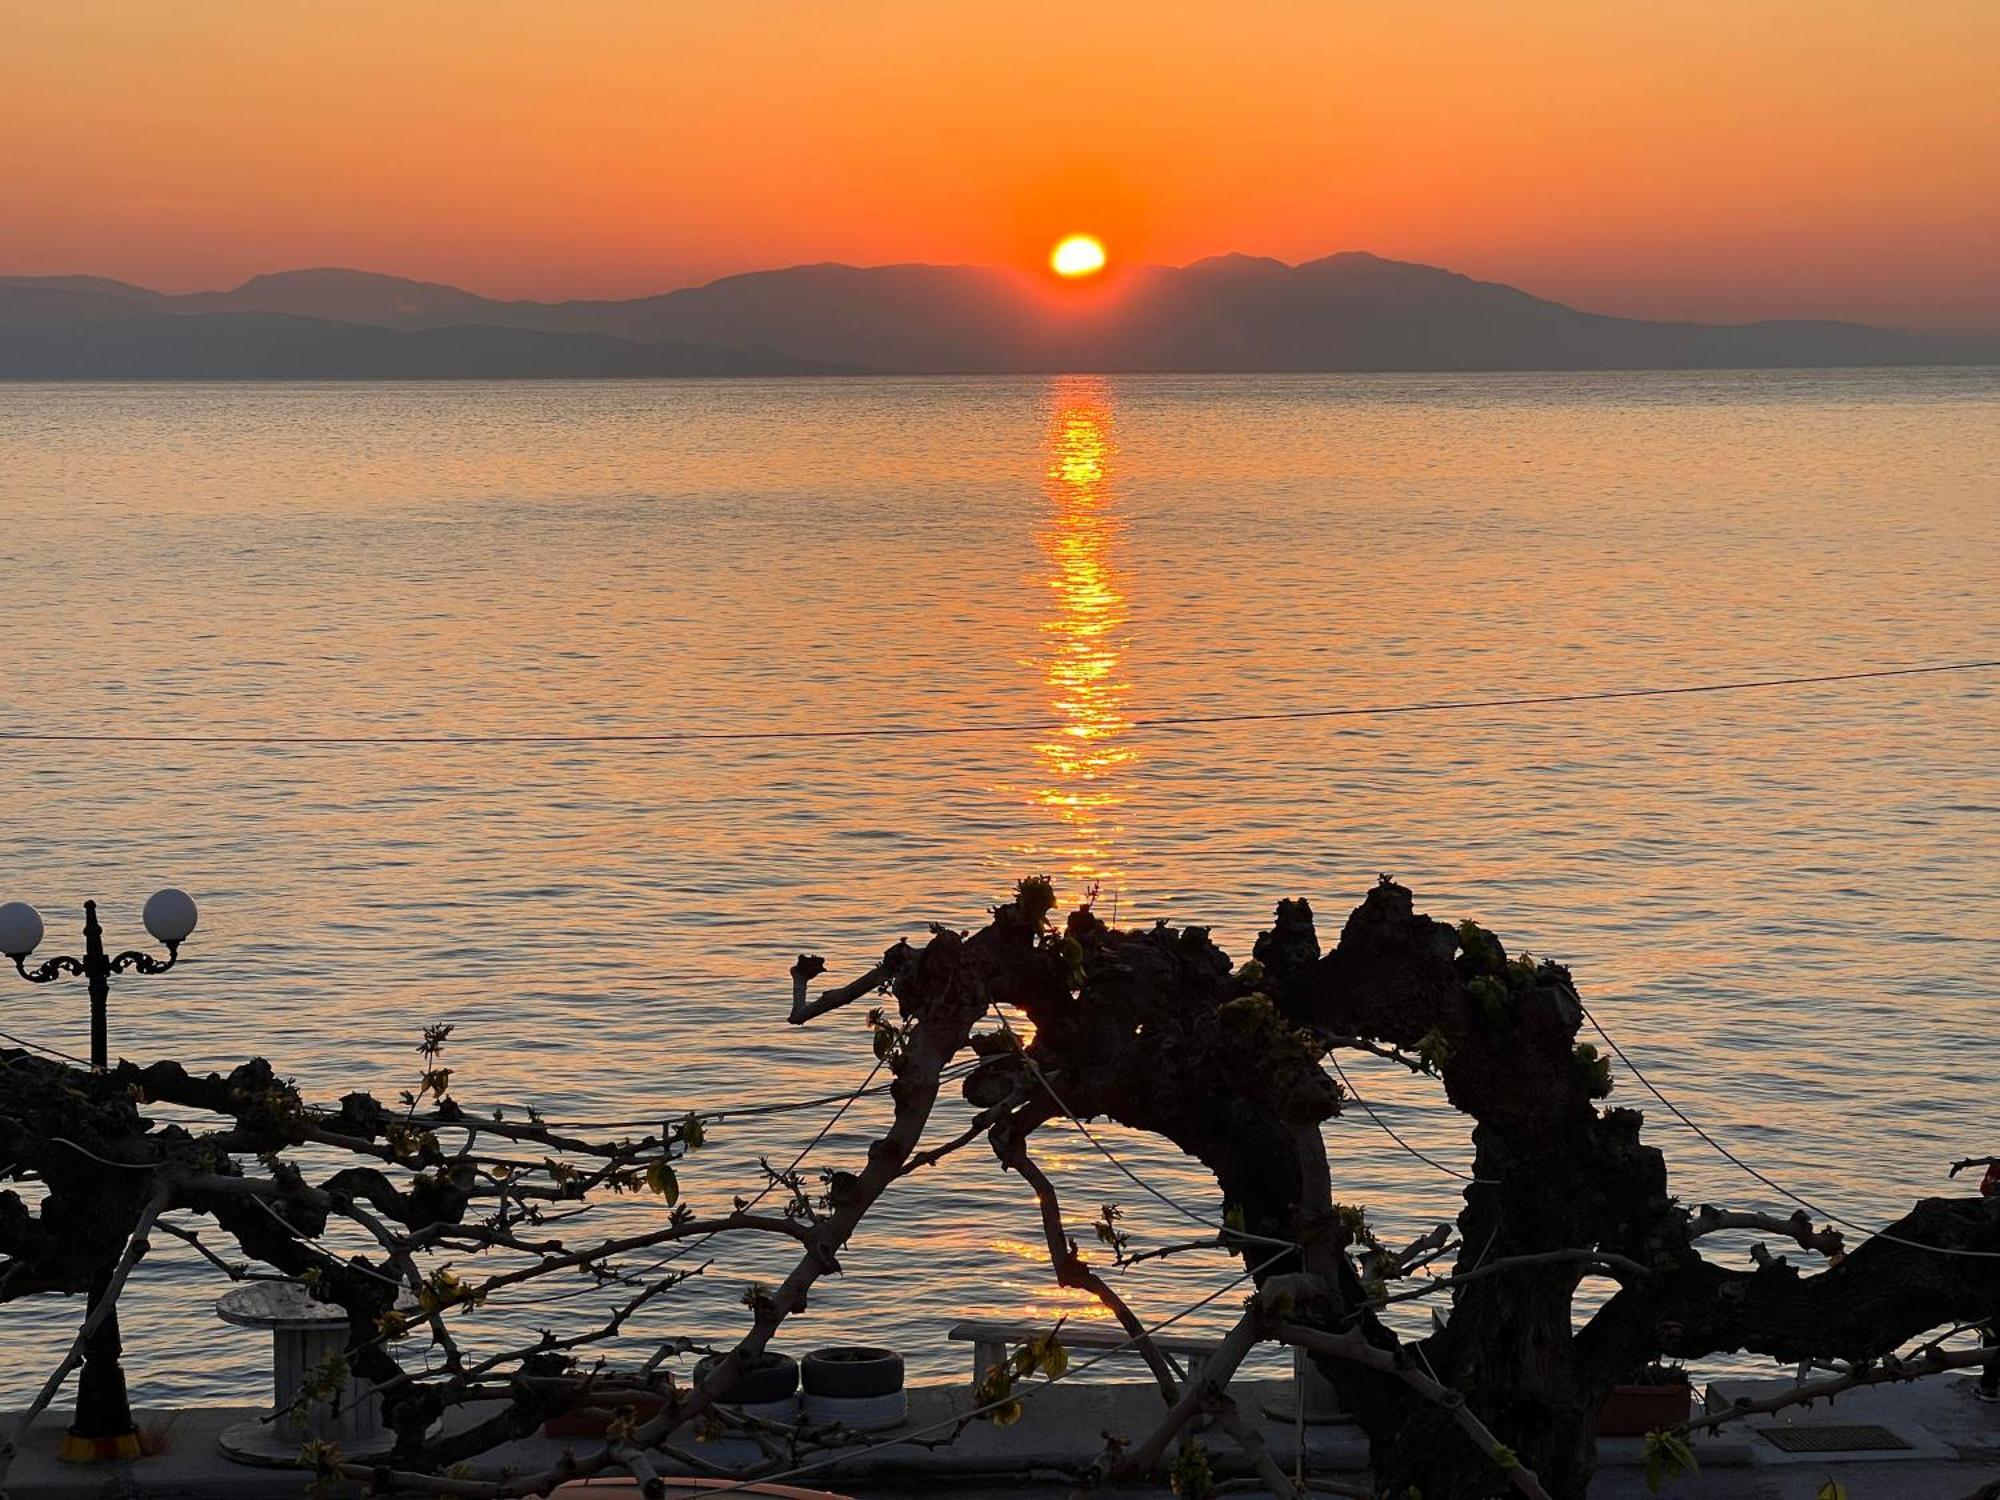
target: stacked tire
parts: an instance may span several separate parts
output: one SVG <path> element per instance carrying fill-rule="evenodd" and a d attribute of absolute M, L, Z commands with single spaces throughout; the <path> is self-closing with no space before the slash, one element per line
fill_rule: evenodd
<path fill-rule="evenodd" d="M 833 1346 L 808 1353 L 800 1367 L 803 1390 L 803 1420 L 809 1425 L 839 1424 L 852 1431 L 872 1431 L 895 1427 L 906 1420 L 908 1412 L 904 1359 L 892 1350 L 862 1346 Z"/>
<path fill-rule="evenodd" d="M 746 1416 L 791 1425 L 798 1421 L 799 1363 L 789 1356 L 766 1350 L 750 1357 L 732 1382 L 717 1393 L 717 1403 L 740 1411 Z M 693 1372 L 694 1383 L 701 1384 L 723 1357 L 711 1354 L 697 1362 Z"/>

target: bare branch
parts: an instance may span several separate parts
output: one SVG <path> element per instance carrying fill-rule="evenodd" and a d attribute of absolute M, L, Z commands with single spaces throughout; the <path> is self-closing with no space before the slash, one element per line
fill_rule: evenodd
<path fill-rule="evenodd" d="M 1215 1413 L 1215 1425 L 1228 1434 L 1241 1448 L 1266 1487 L 1279 1500 L 1302 1500 L 1299 1488 L 1272 1457 L 1260 1433 L 1244 1421 L 1232 1402 L 1225 1409 Z"/>
<path fill-rule="evenodd" d="M 807 987 L 811 979 L 824 971 L 824 960 L 817 955 L 801 954 L 792 969 L 793 993 L 788 1024 L 799 1025 L 848 1004 L 864 995 L 888 987 L 914 953 L 906 942 L 899 942 L 885 953 L 881 961 L 858 979 L 834 989 L 825 991 L 816 999 L 807 1001 Z"/>
<path fill-rule="evenodd" d="M 1886 1357 L 1881 1361 L 1822 1380 L 1802 1383 L 1777 1396 L 1755 1400 L 1741 1398 L 1724 1410 L 1707 1413 L 1676 1428 L 1683 1435 L 1696 1428 L 1713 1433 L 1726 1424 L 1754 1415 L 1768 1414 L 1836 1396 L 1850 1390 L 1878 1385 L 1909 1382 L 1953 1370 L 1983 1366 L 1996 1356 L 1992 1348 L 1975 1348 L 1953 1351 L 1929 1346 L 1908 1358 Z"/>
<path fill-rule="evenodd" d="M 1731 1211 L 1704 1204 L 1688 1221 L 1688 1239 L 1695 1240 L 1723 1230 L 1748 1229 L 1783 1235 L 1793 1240 L 1803 1249 L 1816 1252 L 1836 1260 L 1844 1254 L 1843 1235 L 1830 1225 L 1816 1230 L 1809 1216 L 1801 1209 L 1786 1217 L 1756 1212 Z"/>
<path fill-rule="evenodd" d="M 1204 1363 L 1195 1378 L 1189 1381 L 1154 1432 L 1113 1467 L 1113 1477 L 1138 1478 L 1157 1469 L 1169 1445 L 1206 1405 L 1216 1400 L 1255 1345 L 1265 1336 L 1263 1314 L 1255 1300 Z"/>
<path fill-rule="evenodd" d="M 992 1132 L 992 1147 L 1002 1163 L 1029 1183 L 1038 1200 L 1048 1257 L 1059 1286 L 1089 1291 L 1116 1318 L 1147 1365 L 1169 1407 L 1178 1399 L 1180 1384 L 1177 1373 L 1152 1340 L 1143 1321 L 1089 1265 L 1065 1231 L 1058 1194 L 1050 1180 L 1027 1152 L 1027 1135 L 1038 1124 L 1047 1122 L 1049 1106 L 1038 1105 Z"/>

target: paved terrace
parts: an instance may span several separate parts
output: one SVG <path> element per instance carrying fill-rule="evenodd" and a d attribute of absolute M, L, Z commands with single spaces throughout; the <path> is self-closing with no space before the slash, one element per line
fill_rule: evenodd
<path fill-rule="evenodd" d="M 1716 1437 L 1696 1436 L 1702 1474 L 1667 1487 L 1667 1500 L 1811 1500 L 1830 1477 L 1843 1483 L 1850 1500 L 1966 1500 L 1984 1484 L 2000 1482 L 2000 1407 L 1974 1401 L 1971 1377 L 1947 1376 L 1912 1385 L 1851 1392 L 1834 1405 L 1739 1423 Z M 1071 1385 L 1029 1401 L 1022 1421 L 1005 1430 L 978 1421 L 947 1449 L 894 1445 L 846 1456 L 798 1480 L 870 1499 L 950 1491 L 954 1500 L 1065 1493 L 1061 1474 L 1088 1462 L 1100 1449 L 1106 1429 L 1136 1438 L 1147 1431 L 1160 1408 L 1149 1384 Z M 68 1413 L 45 1413 L 15 1464 L 6 1500 L 295 1500 L 305 1486 L 297 1472 L 242 1466 L 219 1457 L 215 1441 L 224 1427 L 257 1413 L 244 1407 L 141 1412 L 141 1427 L 168 1433 L 167 1452 L 135 1464 L 79 1468 L 58 1463 L 53 1454 Z M 1762 1428 L 1829 1426 L 1883 1426 L 1909 1446 L 1889 1453 L 1786 1453 L 1758 1431 Z M 1634 1500 L 1646 1495 L 1639 1438 L 1604 1439 L 1593 1500 Z M 1353 1479 L 1365 1471 L 1365 1444 L 1349 1426 L 1307 1427 L 1307 1460 L 1312 1473 Z M 964 1385 L 913 1387 L 909 1431 L 963 1412 L 973 1403 Z M 534 1439 L 506 1446 L 474 1467 L 477 1472 L 543 1469 L 566 1444 Z M 1264 1419 L 1262 1434 L 1287 1469 L 1296 1451 L 1292 1424 Z M 750 1445 L 733 1438 L 703 1448 L 720 1463 L 748 1461 Z M 1247 1410 L 1255 1396 L 1289 1388 L 1280 1383 L 1239 1382 L 1231 1386 Z M 1208 1441 L 1221 1473 L 1234 1472 L 1234 1446 L 1218 1435 Z"/>

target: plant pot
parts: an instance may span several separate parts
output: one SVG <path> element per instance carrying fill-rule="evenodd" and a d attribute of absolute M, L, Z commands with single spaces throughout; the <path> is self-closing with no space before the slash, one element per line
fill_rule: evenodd
<path fill-rule="evenodd" d="M 1656 1385 L 1616 1385 L 1598 1414 L 1597 1433 L 1606 1436 L 1631 1436 L 1676 1426 L 1688 1420 L 1692 1398 L 1692 1388 L 1684 1382 Z"/>
<path fill-rule="evenodd" d="M 862 1397 L 841 1397 L 806 1394 L 801 1402 L 801 1418 L 805 1424 L 816 1427 L 836 1424 L 852 1432 L 869 1432 L 885 1430 L 902 1425 L 908 1417 L 907 1391 L 899 1390 L 885 1395 Z"/>

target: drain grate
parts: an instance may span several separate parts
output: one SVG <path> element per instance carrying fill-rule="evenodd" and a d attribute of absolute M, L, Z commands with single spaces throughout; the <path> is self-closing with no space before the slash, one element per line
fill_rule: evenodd
<path fill-rule="evenodd" d="M 1798 1453 L 1905 1450 L 1912 1449 L 1914 1445 L 1886 1427 L 1866 1424 L 1846 1425 L 1823 1424 L 1758 1429 L 1760 1435 L 1785 1452 Z"/>

